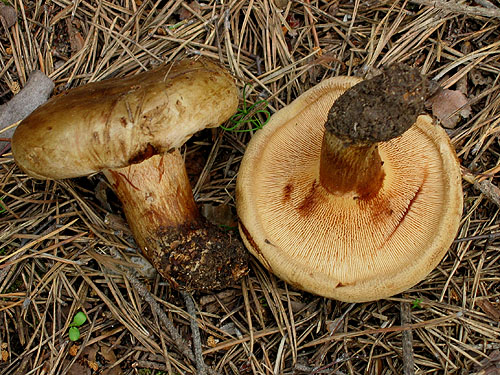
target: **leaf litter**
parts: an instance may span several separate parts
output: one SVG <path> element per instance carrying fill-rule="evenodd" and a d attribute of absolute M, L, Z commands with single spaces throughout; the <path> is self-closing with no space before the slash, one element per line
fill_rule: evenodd
<path fill-rule="evenodd" d="M 464 213 L 458 237 L 441 263 L 426 279 L 402 295 L 371 303 L 348 304 L 321 298 L 293 289 L 252 261 L 250 274 L 239 284 L 227 290 L 194 296 L 196 320 L 200 332 L 199 343 L 192 337 L 192 320 L 182 295 L 153 273 L 135 273 L 144 266 L 129 260 L 139 257 L 116 199 L 98 176 L 59 182 L 30 179 L 17 168 L 8 150 L 0 154 L 0 198 L 5 211 L 0 214 L 0 374 L 154 374 L 196 374 L 197 364 L 192 348 L 200 345 L 208 373 L 233 374 L 497 374 L 500 330 L 497 317 L 500 294 L 498 195 L 500 100 L 500 6 L 492 1 L 392 1 L 245 0 L 184 2 L 179 0 L 75 1 L 8 0 L 6 5 L 17 10 L 17 22 L 11 26 L 0 25 L 0 105 L 8 102 L 26 83 L 32 70 L 39 69 L 55 82 L 54 95 L 89 82 L 136 73 L 179 58 L 205 56 L 218 60 L 232 73 L 240 90 L 250 88 L 241 102 L 251 106 L 264 99 L 271 114 L 320 81 L 333 75 L 363 75 L 399 61 L 419 68 L 447 90 L 458 91 L 441 119 L 454 118 L 448 130 L 464 171 Z M 199 133 L 182 150 L 188 160 L 197 161 L 190 175 L 197 202 L 230 225 L 235 222 L 234 197 L 235 178 L 246 144 L 255 131 L 239 132 L 216 130 Z M 82 309 L 90 320 L 82 327 L 76 356 L 66 334 L 74 314 Z M 410 308 L 417 298 L 421 303 L 418 309 Z M 267 115 L 256 113 L 262 124 Z M 227 235 L 239 235 L 230 227 Z"/>

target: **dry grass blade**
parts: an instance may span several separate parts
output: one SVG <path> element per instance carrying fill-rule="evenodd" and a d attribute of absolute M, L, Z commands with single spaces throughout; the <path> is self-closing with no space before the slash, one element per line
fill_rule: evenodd
<path fill-rule="evenodd" d="M 194 295 L 199 338 L 192 338 L 192 315 L 187 311 L 183 296 L 158 277 L 136 249 L 117 199 L 99 175 L 59 182 L 34 180 L 17 168 L 7 147 L 0 150 L 0 375 L 46 374 L 196 374 L 199 363 L 204 362 L 209 373 L 232 374 L 412 374 L 487 374 L 497 363 L 495 351 L 500 348 L 500 253 L 498 180 L 500 148 L 500 5 L 491 0 L 439 1 L 415 0 L 352 1 L 288 0 L 135 0 L 79 1 L 3 0 L 18 11 L 14 25 L 0 25 L 0 104 L 6 103 L 27 84 L 31 71 L 38 68 L 55 82 L 54 96 L 72 87 L 117 76 L 132 75 L 169 61 L 206 56 L 220 61 L 233 75 L 242 95 L 239 107 L 257 105 L 247 115 L 264 122 L 267 117 L 256 109 L 275 112 L 321 80 L 336 75 L 367 75 L 386 65 L 401 61 L 416 67 L 443 86 L 464 93 L 472 113 L 449 132 L 463 168 L 465 208 L 458 237 L 437 269 L 405 295 L 371 303 L 348 304 L 327 300 L 291 288 L 254 262 L 242 283 L 224 291 Z M 236 176 L 245 147 L 254 132 L 225 132 L 219 129 L 196 134 L 183 150 L 197 202 L 215 207 L 225 206 L 228 235 L 237 236 L 234 204 Z M 76 311 L 84 311 L 90 321 L 80 327 L 81 337 L 76 346 L 68 339 L 68 328 Z"/>

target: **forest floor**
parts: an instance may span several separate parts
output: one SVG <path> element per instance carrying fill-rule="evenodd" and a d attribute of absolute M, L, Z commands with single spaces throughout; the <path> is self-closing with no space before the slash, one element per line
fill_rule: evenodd
<path fill-rule="evenodd" d="M 39 69 L 55 83 L 54 94 L 91 82 L 118 76 L 126 76 L 184 58 L 204 56 L 220 61 L 233 75 L 240 91 L 240 110 L 264 100 L 270 115 L 325 78 L 342 75 L 365 76 L 398 61 L 413 66 L 467 103 L 447 99 L 452 109 L 444 114 L 427 109 L 445 125 L 462 166 L 464 209 L 458 235 L 438 267 L 416 286 L 397 296 L 368 303 L 344 303 L 296 290 L 265 270 L 255 259 L 250 260 L 249 274 L 233 287 L 212 293 L 195 293 L 193 300 L 173 289 L 141 260 L 116 198 L 101 175 L 59 181 L 31 179 L 16 166 L 8 146 L 0 148 L 0 375 L 45 374 L 192 374 L 204 372 L 226 374 L 469 374 L 500 375 L 500 248 L 498 175 L 500 171 L 500 2 L 493 0 L 472 1 L 418 0 L 397 1 L 355 0 L 210 0 L 186 2 L 179 0 L 54 0 L 48 1 L 5 0 L 0 12 L 0 104 L 8 103 L 26 84 L 32 70 Z M 196 201 L 208 216 L 223 223 L 238 237 L 234 195 L 236 174 L 246 146 L 255 131 L 242 125 L 246 132 L 208 130 L 196 135 L 183 147 Z M 77 311 L 83 311 L 88 320 L 79 327 L 80 339 L 71 342 L 67 333 Z M 265 123 L 267 114 L 259 111 L 253 118 Z M 14 7 L 18 14 L 10 21 L 7 8 Z M 190 317 L 194 310 L 197 319 L 192 326 Z M 201 346 L 202 357 L 194 355 Z"/>

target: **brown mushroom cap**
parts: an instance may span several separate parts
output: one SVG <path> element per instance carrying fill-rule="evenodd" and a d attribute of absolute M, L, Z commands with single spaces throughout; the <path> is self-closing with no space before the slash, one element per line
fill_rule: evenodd
<path fill-rule="evenodd" d="M 404 291 L 424 278 L 440 261 L 453 241 L 459 225 L 462 208 L 461 175 L 457 158 L 446 133 L 427 116 L 419 116 L 415 124 L 401 136 L 377 145 L 386 177 L 377 195 L 368 199 L 359 199 L 351 194 L 339 195 L 329 194 L 319 183 L 319 162 L 325 123 L 332 104 L 346 90 L 360 81 L 354 78 L 339 77 L 326 80 L 302 95 L 291 104 L 273 115 L 268 124 L 256 133 L 247 147 L 237 180 L 237 206 L 240 219 L 240 232 L 247 247 L 267 268 L 284 280 L 296 287 L 319 295 L 344 301 L 357 302 L 380 299 Z"/>
<path fill-rule="evenodd" d="M 119 78 L 85 85 L 53 98 L 26 118 L 17 128 L 12 141 L 12 150 L 17 164 L 32 177 L 55 179 L 76 177 L 103 171 L 121 202 L 136 243 L 162 276 L 176 288 L 188 290 L 209 290 L 227 287 L 247 272 L 247 253 L 241 243 L 201 217 L 193 196 L 182 155 L 178 149 L 189 137 L 203 128 L 219 126 L 235 112 L 238 104 L 237 90 L 232 78 L 224 68 L 206 59 L 185 60 L 126 78 Z"/>
<path fill-rule="evenodd" d="M 33 177 L 55 179 L 70 178 L 88 175 L 105 169 L 118 168 L 139 162 L 153 154 L 160 154 L 183 145 L 193 134 L 205 128 L 218 126 L 236 111 L 238 103 L 237 89 L 228 73 L 218 65 L 207 59 L 183 61 L 125 78 L 111 79 L 93 83 L 76 88 L 52 98 L 36 110 L 18 126 L 12 140 L 12 149 L 15 160 L 24 171 Z"/>

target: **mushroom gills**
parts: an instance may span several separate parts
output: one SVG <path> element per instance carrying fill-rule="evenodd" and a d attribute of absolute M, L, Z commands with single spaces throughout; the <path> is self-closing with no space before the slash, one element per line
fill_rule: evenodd
<path fill-rule="evenodd" d="M 340 184 L 332 188 L 323 183 L 322 172 L 345 173 L 347 179 L 359 172 L 352 161 L 339 169 L 337 164 L 323 163 L 325 127 L 331 107 L 341 94 L 360 80 L 355 78 L 337 77 L 323 82 L 305 93 L 288 106 L 275 113 L 267 125 L 256 133 L 248 145 L 237 179 L 237 209 L 241 221 L 240 232 L 247 248 L 277 275 L 294 286 L 316 294 L 345 301 L 359 302 L 387 297 L 407 289 L 423 279 L 440 261 L 451 244 L 458 229 L 462 207 L 461 179 L 458 161 L 446 133 L 434 124 L 429 116 L 419 116 L 409 130 L 393 139 L 376 143 L 376 148 L 368 142 L 362 143 L 360 154 L 377 151 L 376 157 L 355 160 L 367 168 L 377 167 L 381 172 L 371 176 L 367 173 L 350 187 Z M 353 145 L 349 143 L 336 145 L 340 151 Z M 332 184 L 339 181 L 331 178 Z M 362 192 L 367 183 L 369 188 Z"/>

